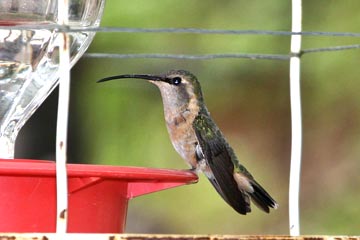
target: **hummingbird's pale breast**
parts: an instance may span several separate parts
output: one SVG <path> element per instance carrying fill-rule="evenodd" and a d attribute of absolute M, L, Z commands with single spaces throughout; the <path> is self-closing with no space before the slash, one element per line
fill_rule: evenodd
<path fill-rule="evenodd" d="M 187 91 L 183 94 L 179 93 L 178 89 L 167 86 L 162 86 L 163 83 L 155 82 L 155 84 L 159 87 L 162 97 L 164 108 L 164 112 L 167 129 L 173 145 L 175 149 L 186 162 L 193 168 L 197 168 L 196 150 L 197 140 L 192 124 L 200 109 L 198 101 L 195 95 L 191 91 Z"/>
<path fill-rule="evenodd" d="M 197 144 L 197 140 L 192 124 L 200 109 L 196 98 L 192 98 L 188 101 L 182 102 L 180 106 L 178 102 L 174 101 L 174 96 L 167 98 L 171 93 L 165 89 L 160 88 L 159 86 L 162 97 L 164 106 L 164 112 L 167 130 L 168 130 L 171 141 L 175 149 L 186 162 L 193 168 L 197 168 L 197 162 L 196 158 L 195 149 Z"/>
<path fill-rule="evenodd" d="M 197 168 L 197 163 L 195 151 L 197 143 L 196 136 L 192 127 L 191 122 L 194 118 L 190 112 L 186 111 L 177 115 L 168 115 L 166 119 L 166 123 L 167 129 L 173 145 L 175 149 L 188 164 L 193 168 Z"/>

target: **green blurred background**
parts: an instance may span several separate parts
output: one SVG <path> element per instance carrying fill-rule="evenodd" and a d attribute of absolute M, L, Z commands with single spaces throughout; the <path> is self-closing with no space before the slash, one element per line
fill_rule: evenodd
<path fill-rule="evenodd" d="M 290 150 L 289 61 L 233 59 L 194 61 L 189 60 L 147 59 L 100 59 L 82 58 L 72 70 L 71 108 L 69 134 L 69 157 L 71 162 L 183 169 L 188 168 L 170 144 L 164 122 L 160 95 L 156 87 L 143 81 L 133 79 L 96 85 L 96 80 L 111 75 L 129 73 L 161 73 L 171 69 L 186 69 L 197 75 L 202 85 L 205 99 L 210 112 L 244 164 L 280 204 L 280 208 L 268 215 L 253 207 L 253 212 L 246 216 L 239 215 L 224 203 L 206 179 L 202 175 L 198 184 L 173 189 L 141 197 L 131 200 L 128 215 L 127 232 L 153 233 L 211 234 L 288 234 L 288 189 Z M 360 234 L 360 181 L 359 173 L 360 139 L 359 50 L 345 51 L 304 55 L 302 59 L 302 97 L 304 137 L 303 148 L 303 167 L 301 183 L 301 234 Z M 160 0 L 155 1 L 137 0 L 107 0 L 101 26 L 154 28 L 189 27 L 212 29 L 291 30 L 291 1 L 277 0 L 182 1 Z M 290 46 L 290 36 L 165 34 L 98 33 L 88 52 L 131 53 L 162 53 L 195 54 L 218 53 L 253 53 L 288 54 Z M 57 89 L 39 109 L 22 130 L 18 139 L 16 158 L 54 159 Z M 359 32 L 360 4 L 359 0 L 345 1 L 327 0 L 305 1 L 303 3 L 303 30 L 308 31 Z M 307 37 L 303 38 L 303 48 L 310 48 L 352 44 L 358 43 L 358 39 L 347 37 Z"/>

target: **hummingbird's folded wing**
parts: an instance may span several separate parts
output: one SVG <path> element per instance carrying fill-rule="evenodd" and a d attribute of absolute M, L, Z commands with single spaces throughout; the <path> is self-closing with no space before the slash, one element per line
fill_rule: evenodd
<path fill-rule="evenodd" d="M 210 118 L 209 116 L 203 114 L 199 114 L 195 119 L 193 124 L 196 135 L 207 165 L 211 171 L 214 179 L 209 179 L 223 199 L 238 212 L 241 214 L 245 214 L 251 211 L 250 204 L 250 199 L 247 193 L 239 189 L 233 175 L 234 173 L 234 165 L 232 161 L 231 154 L 228 150 L 227 144 L 221 133 L 215 124 Z"/>

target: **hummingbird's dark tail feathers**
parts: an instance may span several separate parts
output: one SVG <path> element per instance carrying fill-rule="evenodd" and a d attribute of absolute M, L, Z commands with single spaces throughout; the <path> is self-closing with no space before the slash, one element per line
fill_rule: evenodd
<path fill-rule="evenodd" d="M 217 178 L 217 180 L 214 178 L 208 178 L 211 183 L 222 198 L 236 211 L 241 214 L 245 215 L 250 212 L 251 212 L 250 201 L 249 195 L 245 193 L 238 190 L 236 183 L 230 178 L 228 178 L 225 176 L 223 177 Z M 232 175 L 228 175 L 226 176 L 230 176 Z"/>
<path fill-rule="evenodd" d="M 272 208 L 277 209 L 278 205 L 274 199 L 267 193 L 265 189 L 262 188 L 260 184 L 258 184 L 255 180 L 251 180 L 251 184 L 254 190 L 251 194 L 249 191 L 249 194 L 253 203 L 259 208 L 268 213 L 270 212 L 270 208 Z"/>

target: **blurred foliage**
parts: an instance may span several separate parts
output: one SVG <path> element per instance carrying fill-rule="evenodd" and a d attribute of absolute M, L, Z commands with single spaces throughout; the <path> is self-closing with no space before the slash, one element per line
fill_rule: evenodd
<path fill-rule="evenodd" d="M 156 87 L 141 80 L 127 80 L 96 84 L 96 80 L 111 75 L 129 73 L 158 73 L 173 69 L 187 69 L 197 75 L 202 85 L 205 99 L 211 113 L 244 164 L 280 204 L 280 208 L 267 216 L 253 206 L 253 212 L 247 216 L 239 215 L 226 205 L 203 176 L 197 184 L 148 195 L 130 201 L 128 217 L 127 232 L 196 234 L 201 233 L 232 234 L 288 234 L 288 187 L 290 148 L 289 65 L 287 61 L 230 59 L 201 61 L 152 59 L 96 59 L 82 58 L 72 70 L 72 104 L 70 126 L 70 156 L 72 160 L 87 163 L 140 166 L 181 169 L 188 168 L 170 143 L 164 122 L 160 95 Z M 359 192 L 360 122 L 359 50 L 310 54 L 302 57 L 302 102 L 304 122 L 303 164 L 301 198 L 301 234 L 359 234 L 360 224 Z M 291 25 L 291 2 L 282 0 L 264 1 L 257 0 L 217 1 L 123 0 L 108 0 L 101 26 L 154 28 L 171 27 L 188 27 L 218 29 L 288 30 Z M 98 33 L 88 52 L 133 53 L 175 53 L 188 54 L 223 53 L 288 53 L 290 46 L 290 36 L 229 35 Z M 304 1 L 304 31 L 349 31 L 358 32 L 360 1 L 319 0 L 315 1 Z M 303 49 L 358 43 L 356 38 L 305 36 L 303 42 Z M 26 128 L 21 132 L 33 137 L 34 133 Z M 35 158 L 48 157 L 39 155 Z"/>

